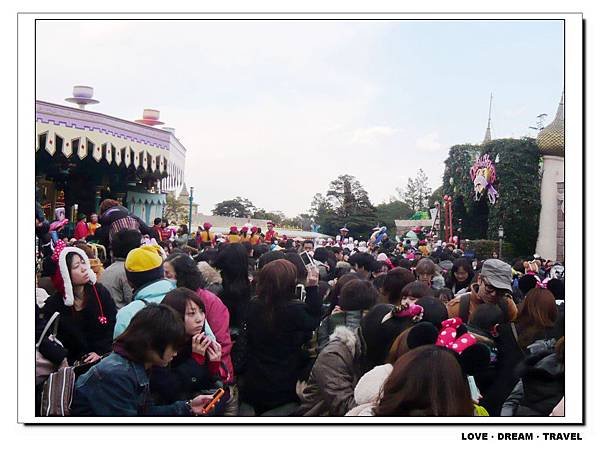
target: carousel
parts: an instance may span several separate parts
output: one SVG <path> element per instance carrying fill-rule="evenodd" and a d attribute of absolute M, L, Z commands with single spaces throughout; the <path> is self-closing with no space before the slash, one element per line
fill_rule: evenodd
<path fill-rule="evenodd" d="M 35 153 L 36 199 L 41 205 L 47 218 L 53 220 L 56 210 L 66 210 L 72 219 L 79 213 L 91 214 L 98 211 L 100 202 L 105 198 L 117 199 L 148 224 L 156 217 L 161 217 L 166 200 L 166 192 L 178 189 L 183 184 L 186 150 L 176 137 L 172 128 L 159 128 L 159 110 L 145 109 L 142 119 L 131 121 L 87 110 L 85 106 L 99 103 L 93 97 L 93 88 L 86 86 L 75 86 L 72 97 L 64 100 L 79 107 L 67 106 L 36 100 L 36 146 Z"/>

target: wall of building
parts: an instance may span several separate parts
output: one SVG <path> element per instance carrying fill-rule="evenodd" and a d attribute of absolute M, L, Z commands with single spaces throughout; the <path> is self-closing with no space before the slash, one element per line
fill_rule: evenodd
<path fill-rule="evenodd" d="M 557 260 L 557 246 L 559 234 L 558 230 L 559 196 L 557 183 L 562 183 L 564 188 L 564 158 L 555 156 L 550 156 L 546 155 L 543 159 L 543 170 L 541 192 L 541 207 L 538 239 L 536 248 L 536 252 L 544 259 Z M 563 247 L 564 245 L 564 221 L 563 223 Z"/>

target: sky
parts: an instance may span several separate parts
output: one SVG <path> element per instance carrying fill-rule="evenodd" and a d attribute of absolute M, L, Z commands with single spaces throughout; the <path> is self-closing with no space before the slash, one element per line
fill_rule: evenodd
<path fill-rule="evenodd" d="M 481 143 L 486 129 L 490 96 L 492 92 L 492 138 L 535 137 L 536 115 L 547 113 L 546 125 L 553 119 L 564 87 L 563 21 L 539 20 L 488 21 L 464 20 L 442 21 L 361 20 L 227 21 L 38 20 L 36 31 L 36 99 L 63 104 L 75 85 L 90 85 L 100 103 L 87 109 L 131 120 L 140 119 L 144 108 L 159 109 L 164 126 L 175 127 L 175 134 L 187 150 L 185 178 L 188 187 L 193 185 L 195 202 L 201 212 L 210 213 L 216 203 L 239 196 L 250 199 L 255 206 L 269 211 L 280 210 L 290 217 L 307 211 L 315 193 L 326 193 L 330 181 L 345 173 L 357 177 L 375 205 L 391 199 L 422 167 L 433 190 L 441 185 L 445 159 L 452 144 Z"/>

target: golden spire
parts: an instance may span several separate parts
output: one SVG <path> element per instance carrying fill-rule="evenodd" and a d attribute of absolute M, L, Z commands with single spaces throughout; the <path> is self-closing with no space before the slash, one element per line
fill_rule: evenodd
<path fill-rule="evenodd" d="M 556 115 L 553 121 L 538 134 L 537 140 L 538 146 L 542 155 L 550 155 L 564 157 L 564 89 L 563 91 Z"/>
<path fill-rule="evenodd" d="M 488 122 L 487 127 L 484 138 L 482 144 L 486 144 L 486 143 L 491 141 L 491 112 L 492 98 L 493 98 L 491 93 L 490 96 L 489 111 L 488 118 Z"/>

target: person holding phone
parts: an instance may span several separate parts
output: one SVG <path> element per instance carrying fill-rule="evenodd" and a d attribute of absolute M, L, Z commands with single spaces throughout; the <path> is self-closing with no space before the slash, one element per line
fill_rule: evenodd
<path fill-rule="evenodd" d="M 308 369 L 309 356 L 303 349 L 303 345 L 310 341 L 313 332 L 319 325 L 322 304 L 318 292 L 318 268 L 309 265 L 306 283 L 306 299 L 304 303 L 295 299 L 298 276 L 296 266 L 286 259 L 278 259 L 268 263 L 259 271 L 256 290 L 257 298 L 250 303 L 247 321 L 248 354 L 244 376 L 244 382 L 240 384 L 242 402 L 250 404 L 258 415 L 281 406 L 297 403 L 296 382 Z"/>
<path fill-rule="evenodd" d="M 177 312 L 184 325 L 185 331 L 185 343 L 173 358 L 168 366 L 153 366 L 150 378 L 151 391 L 157 404 L 167 404 L 193 396 L 202 392 L 211 393 L 223 386 L 223 379 L 220 374 L 220 370 L 222 363 L 222 350 L 221 346 L 212 335 L 206 332 L 206 311 L 203 302 L 195 292 L 185 287 L 179 287 L 166 294 L 162 303 L 171 307 Z M 217 405 L 214 412 L 219 415 L 223 409 Z M 219 403 L 224 404 L 225 400 Z"/>
<path fill-rule="evenodd" d="M 152 401 L 150 395 L 148 372 L 153 366 L 167 366 L 177 354 L 178 349 L 185 338 L 185 329 L 181 318 L 176 311 L 167 305 L 150 303 L 133 317 L 125 331 L 117 337 L 112 352 L 76 380 L 71 410 L 71 416 L 202 416 L 206 414 L 204 408 L 212 401 L 212 395 L 198 395 L 187 400 L 181 400 L 165 405 L 155 405 Z"/>

